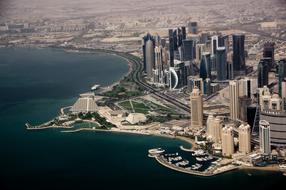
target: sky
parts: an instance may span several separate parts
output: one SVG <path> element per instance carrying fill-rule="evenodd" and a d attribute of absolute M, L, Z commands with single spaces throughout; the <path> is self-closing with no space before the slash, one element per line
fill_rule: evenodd
<path fill-rule="evenodd" d="M 87 16 L 101 14 L 106 14 L 116 12 L 126 12 L 131 11 L 135 9 L 144 11 L 144 10 L 156 7 L 157 8 L 162 8 L 162 11 L 168 11 L 169 8 L 175 8 L 184 5 L 187 7 L 198 6 L 207 6 L 211 10 L 212 6 L 223 5 L 227 8 L 230 7 L 234 7 L 238 5 L 243 6 L 247 9 L 249 3 L 257 4 L 257 5 L 261 6 L 265 4 L 265 6 L 277 6 L 279 4 L 286 7 L 286 0 L 0 0 L 0 15 L 3 19 L 3 17 L 44 17 L 48 18 L 59 17 Z"/>

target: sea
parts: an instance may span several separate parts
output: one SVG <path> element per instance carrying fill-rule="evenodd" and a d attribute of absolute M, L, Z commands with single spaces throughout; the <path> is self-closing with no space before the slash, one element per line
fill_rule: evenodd
<path fill-rule="evenodd" d="M 60 129 L 52 129 L 33 131 L 27 131 L 24 125 L 28 122 L 34 125 L 47 121 L 58 115 L 60 107 L 72 105 L 80 94 L 87 91 L 95 84 L 107 86 L 121 79 L 128 71 L 127 61 L 115 55 L 99 52 L 68 52 L 59 49 L 45 48 L 41 49 L 35 48 L 1 48 L 0 53 L 0 190 L 19 189 L 93 189 L 97 190 L 108 189 L 123 189 L 127 190 L 146 189 L 197 189 L 201 190 L 216 189 L 271 189 L 285 186 L 286 177 L 280 173 L 260 171 L 240 170 L 227 173 L 212 177 L 201 177 L 180 173 L 161 166 L 155 160 L 147 156 L 150 148 L 161 147 L 171 153 L 180 152 L 179 146 L 190 148 L 189 144 L 183 141 L 161 137 L 105 132 L 92 132 L 62 133 Z"/>

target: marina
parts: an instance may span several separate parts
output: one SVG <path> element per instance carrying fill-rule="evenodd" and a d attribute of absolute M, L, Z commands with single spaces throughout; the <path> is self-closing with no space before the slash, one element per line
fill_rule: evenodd
<path fill-rule="evenodd" d="M 202 150 L 191 151 L 194 153 L 190 153 L 196 161 L 194 162 L 183 158 L 178 152 L 174 153 L 165 153 L 165 150 L 160 149 L 162 148 L 158 148 L 156 149 L 151 149 L 150 148 L 148 157 L 154 158 L 157 162 L 166 167 L 173 170 L 180 172 L 186 173 L 191 175 L 195 175 L 208 177 L 224 173 L 228 171 L 239 169 L 239 166 L 234 165 L 230 164 L 225 166 L 218 166 L 218 161 L 222 161 L 221 160 L 215 159 L 213 156 L 209 155 Z M 210 165 L 206 167 L 204 163 L 202 162 L 208 162 L 212 163 Z M 180 148 L 181 150 L 181 145 Z"/>

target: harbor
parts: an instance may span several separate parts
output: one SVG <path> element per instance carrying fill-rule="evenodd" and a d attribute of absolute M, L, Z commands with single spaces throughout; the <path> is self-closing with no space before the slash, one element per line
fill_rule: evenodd
<path fill-rule="evenodd" d="M 148 156 L 151 158 L 155 158 L 156 161 L 163 166 L 173 170 L 176 171 L 192 175 L 202 176 L 205 177 L 209 177 L 213 176 L 234 170 L 239 169 L 238 165 L 231 164 L 223 165 L 222 165 L 218 163 L 222 161 L 222 159 L 213 158 L 211 155 L 207 155 L 203 150 L 192 151 L 188 153 L 191 154 L 194 159 L 192 160 L 188 160 L 182 157 L 178 152 L 174 153 L 165 153 L 165 150 L 161 149 L 162 148 L 158 148 L 156 149 L 150 149 L 149 152 Z M 179 147 L 182 149 L 182 146 Z M 207 164 L 205 163 L 208 162 Z"/>

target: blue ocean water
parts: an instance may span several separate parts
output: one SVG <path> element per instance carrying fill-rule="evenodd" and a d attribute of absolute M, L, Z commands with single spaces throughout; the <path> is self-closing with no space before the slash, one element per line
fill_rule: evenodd
<path fill-rule="evenodd" d="M 68 53 L 60 50 L 48 49 L 16 49 L 0 49 L 0 189 L 116 189 L 240 189 L 244 188 L 259 189 L 271 189 L 285 183 L 285 177 L 278 173 L 266 172 L 236 171 L 213 177 L 207 178 L 192 176 L 172 171 L 160 165 L 153 159 L 147 157 L 148 148 L 161 147 L 171 152 L 179 151 L 179 145 L 190 146 L 186 143 L 181 141 L 159 137 L 99 132 L 63 133 L 56 129 L 37 131 L 27 131 L 23 125 L 27 122 L 37 124 L 48 120 L 57 115 L 60 107 L 70 105 L 74 102 L 79 93 L 87 91 L 93 84 L 98 83 L 104 85 L 108 85 L 120 79 L 128 70 L 126 61 L 116 56 L 103 53 Z"/>

